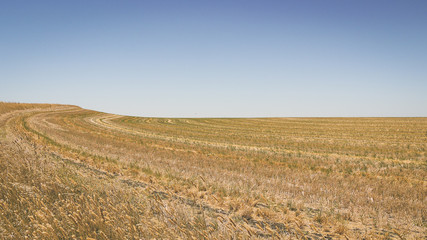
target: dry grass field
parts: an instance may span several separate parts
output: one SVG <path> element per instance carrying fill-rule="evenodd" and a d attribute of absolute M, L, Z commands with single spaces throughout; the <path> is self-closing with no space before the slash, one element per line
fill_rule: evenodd
<path fill-rule="evenodd" d="M 156 118 L 128 117 L 103 113 L 66 105 L 0 103 L 0 239 L 326 239 L 426 239 L 427 232 L 427 118 L 256 118 L 250 119 Z"/>

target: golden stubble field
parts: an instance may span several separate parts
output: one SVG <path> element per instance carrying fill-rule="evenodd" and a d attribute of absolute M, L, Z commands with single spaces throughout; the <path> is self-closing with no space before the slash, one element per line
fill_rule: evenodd
<path fill-rule="evenodd" d="M 0 103 L 0 239 L 254 239 L 424 239 L 427 235 L 427 118 L 255 118 L 251 119 L 155 118 L 128 117 L 103 113 L 66 105 Z"/>

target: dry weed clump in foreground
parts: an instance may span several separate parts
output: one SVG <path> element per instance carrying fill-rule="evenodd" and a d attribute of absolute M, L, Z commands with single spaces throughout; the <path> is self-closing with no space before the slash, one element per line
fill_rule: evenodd
<path fill-rule="evenodd" d="M 5 103 L 0 103 L 0 239 L 159 239 L 259 239 L 264 238 L 289 239 L 298 238 L 325 239 L 422 239 L 426 237 L 427 157 L 427 118 L 320 118 L 212 119 L 179 119 L 127 117 L 86 110 L 75 106 Z"/>

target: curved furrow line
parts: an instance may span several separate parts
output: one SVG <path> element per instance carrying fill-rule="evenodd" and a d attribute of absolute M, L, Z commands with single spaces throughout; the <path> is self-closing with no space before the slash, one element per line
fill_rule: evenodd
<path fill-rule="evenodd" d="M 292 155 L 296 155 L 311 158 L 325 157 L 333 159 L 342 158 L 350 160 L 360 160 L 360 159 L 373 161 L 380 160 L 373 157 L 331 153 L 314 152 L 294 150 L 290 150 L 277 147 L 266 147 L 242 145 L 224 142 L 217 142 L 205 141 L 188 138 L 158 134 L 150 132 L 144 132 L 128 128 L 111 121 L 111 120 L 122 117 L 117 115 L 104 117 L 100 116 L 91 117 L 89 121 L 94 124 L 108 129 L 115 130 L 127 133 L 131 135 L 138 135 L 146 138 L 150 138 L 193 145 L 220 148 L 230 150 L 250 151 L 271 154 L 282 154 L 286 156 Z M 389 159 L 386 158 L 379 161 L 406 164 L 415 164 L 424 165 L 424 162 L 416 162 L 409 160 Z"/>

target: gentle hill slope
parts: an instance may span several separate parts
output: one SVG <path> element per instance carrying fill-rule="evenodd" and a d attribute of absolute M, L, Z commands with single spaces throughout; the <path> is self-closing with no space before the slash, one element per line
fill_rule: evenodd
<path fill-rule="evenodd" d="M 238 119 L 145 118 L 114 115 L 83 109 L 76 106 L 65 105 L 0 103 L 0 239 L 22 239 L 26 236 L 43 239 L 136 239 L 165 238 L 169 239 L 282 238 L 297 237 L 351 239 L 370 238 L 421 239 L 426 236 L 427 207 L 427 118 L 272 118 Z"/>

